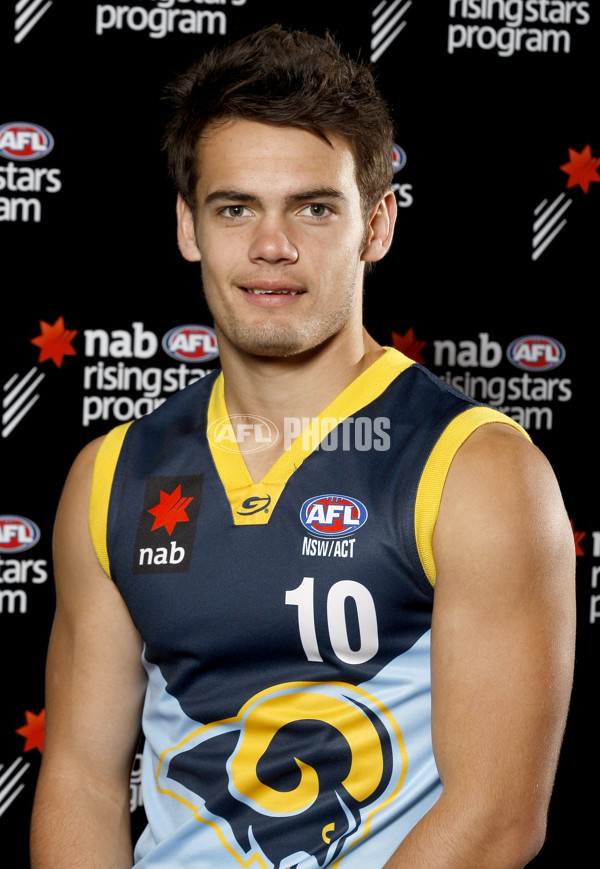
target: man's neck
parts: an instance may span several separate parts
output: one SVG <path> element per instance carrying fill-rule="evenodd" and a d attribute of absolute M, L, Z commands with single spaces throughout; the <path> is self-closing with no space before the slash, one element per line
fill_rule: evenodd
<path fill-rule="evenodd" d="M 318 416 L 337 396 L 384 352 L 378 343 L 363 329 L 358 340 L 334 341 L 313 351 L 291 357 L 263 357 L 249 356 L 225 345 L 220 353 L 225 382 L 225 400 L 229 416 L 263 417 L 269 420 L 280 432 L 289 427 L 290 420 L 309 420 Z M 282 441 L 267 450 L 254 453 L 250 451 L 243 455 L 253 479 L 261 479 L 283 452 L 284 446 Z"/>
<path fill-rule="evenodd" d="M 307 353 L 288 357 L 258 357 L 225 350 L 220 356 L 225 379 L 225 396 L 228 412 L 232 414 L 263 415 L 270 418 L 297 415 L 313 417 L 317 415 L 347 386 L 379 357 L 383 351 L 381 346 L 363 330 L 359 341 L 346 342 L 346 346 L 334 346 L 334 342 Z"/>

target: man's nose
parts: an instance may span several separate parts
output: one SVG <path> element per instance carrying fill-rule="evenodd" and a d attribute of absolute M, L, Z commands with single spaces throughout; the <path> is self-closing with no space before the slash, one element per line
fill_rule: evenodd
<path fill-rule="evenodd" d="M 249 256 L 252 261 L 262 261 L 270 263 L 295 263 L 298 258 L 298 251 L 296 245 L 291 238 L 291 228 L 283 217 L 264 216 L 257 225 L 250 247 Z"/>

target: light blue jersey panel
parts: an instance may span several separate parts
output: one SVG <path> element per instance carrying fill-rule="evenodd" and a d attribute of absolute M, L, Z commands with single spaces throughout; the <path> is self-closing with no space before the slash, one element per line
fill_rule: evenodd
<path fill-rule="evenodd" d="M 339 701 L 353 694 L 384 722 L 389 740 L 395 740 L 393 770 L 386 787 L 363 811 L 340 854 L 333 846 L 331 860 L 319 863 L 314 855 L 299 850 L 288 856 L 284 863 L 274 864 L 248 828 L 249 851 L 243 852 L 227 819 L 211 812 L 200 796 L 169 777 L 169 765 L 177 755 L 228 731 L 236 736 L 236 749 L 243 742 L 245 725 L 251 726 L 252 717 L 213 725 L 193 721 L 184 715 L 177 700 L 166 691 L 166 684 L 158 668 L 148 664 L 149 688 L 144 715 L 144 728 L 147 738 L 143 770 L 143 796 L 149 825 L 136 847 L 136 867 L 161 867 L 174 866 L 223 867 L 258 866 L 273 869 L 296 866 L 301 869 L 338 865 L 352 869 L 382 866 L 414 825 L 438 798 L 441 787 L 431 748 L 430 731 L 429 668 L 430 638 L 429 631 L 413 647 L 380 671 L 375 678 L 357 687 L 317 685 L 304 690 Z M 228 786 L 232 798 L 247 802 L 252 812 L 262 811 L 265 817 L 280 825 L 302 820 L 302 811 L 278 813 L 250 800 L 237 790 L 228 757 Z M 295 687 L 279 690 L 279 696 L 295 695 Z M 347 823 L 354 824 L 351 810 L 346 810 Z M 337 796 L 343 812 L 343 796 Z"/>

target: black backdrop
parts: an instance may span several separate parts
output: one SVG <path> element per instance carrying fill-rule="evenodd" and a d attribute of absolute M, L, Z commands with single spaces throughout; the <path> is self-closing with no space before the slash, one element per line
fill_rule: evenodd
<path fill-rule="evenodd" d="M 595 443 L 597 275 L 600 139 L 596 92 L 600 21 L 599 3 L 558 0 L 358 0 L 303 0 L 294 4 L 244 0 L 140 0 L 133 5 L 60 0 L 16 0 L 0 10 L 0 38 L 4 70 L 0 120 L 0 236 L 2 247 L 2 487 L 0 509 L 0 652 L 3 698 L 0 722 L 0 819 L 3 847 L 11 869 L 28 866 L 28 820 L 43 743 L 44 661 L 54 602 L 51 551 L 53 517 L 63 480 L 79 448 L 128 416 L 147 412 L 154 404 L 219 363 L 198 353 L 174 358 L 163 349 L 162 338 L 169 330 L 192 324 L 200 348 L 211 322 L 204 306 L 197 268 L 181 260 L 175 244 L 174 199 L 159 146 L 164 111 L 163 86 L 208 48 L 275 21 L 319 33 L 330 29 L 348 53 L 374 62 L 379 83 L 394 112 L 398 159 L 395 187 L 400 208 L 394 249 L 367 280 L 366 323 L 377 340 L 397 346 L 471 394 L 489 401 L 524 423 L 555 466 L 573 525 L 578 554 L 578 652 L 574 697 L 551 810 L 548 841 L 534 865 L 540 869 L 567 858 L 581 867 L 595 858 L 595 784 L 600 771 L 595 744 L 599 724 L 595 694 L 600 662 L 600 517 L 597 509 L 598 461 Z M 143 822 L 135 771 L 131 789 L 134 827 Z"/>

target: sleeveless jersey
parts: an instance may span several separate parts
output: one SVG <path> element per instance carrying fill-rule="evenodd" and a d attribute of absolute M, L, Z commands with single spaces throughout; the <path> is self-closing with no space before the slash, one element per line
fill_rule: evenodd
<path fill-rule="evenodd" d="M 429 646 L 435 572 L 431 541 L 445 477 L 456 450 L 480 424 L 499 421 L 518 427 L 511 419 L 462 395 L 395 350 L 389 349 L 351 384 L 290 445 L 258 484 L 249 476 L 225 406 L 222 373 L 214 372 L 171 398 L 150 415 L 110 432 L 97 457 L 90 511 L 90 530 L 100 561 L 119 588 L 141 637 L 148 682 L 144 711 L 143 799 L 148 825 L 135 849 L 136 868 L 297 869 L 382 867 L 407 833 L 439 797 L 441 786 L 431 744 Z M 267 420 L 253 420 L 274 438 Z"/>

